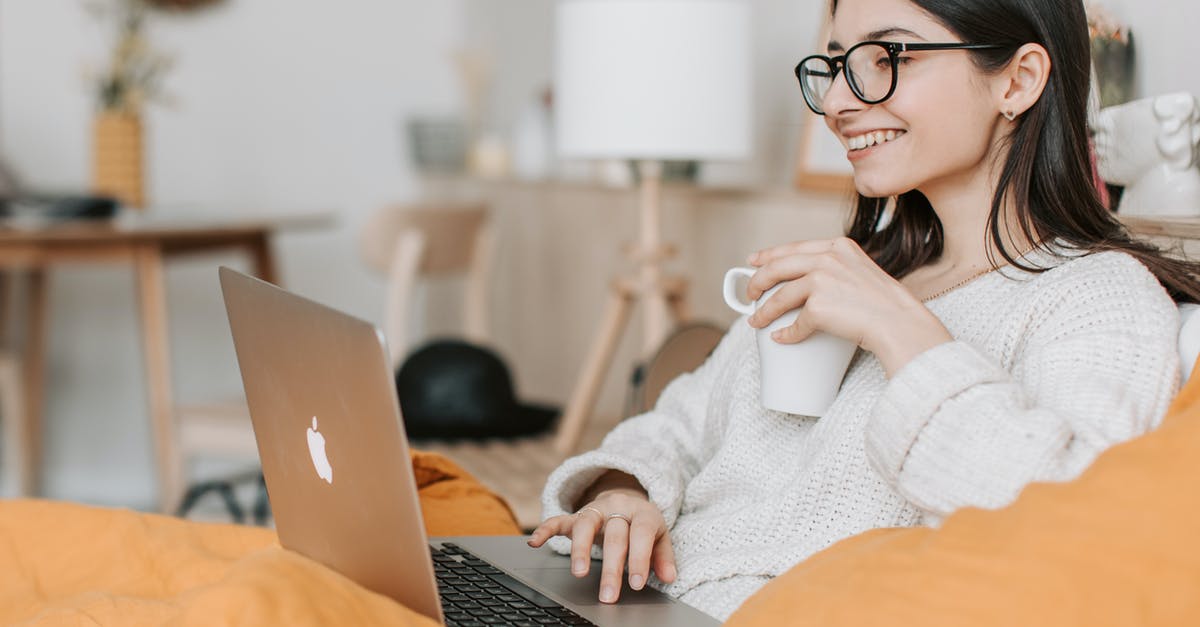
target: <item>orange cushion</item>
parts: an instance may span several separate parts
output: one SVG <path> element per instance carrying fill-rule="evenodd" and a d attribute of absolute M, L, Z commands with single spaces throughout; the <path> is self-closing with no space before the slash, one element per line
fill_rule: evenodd
<path fill-rule="evenodd" d="M 967 508 L 948 517 L 941 528 L 878 529 L 843 541 L 791 569 L 748 600 L 731 618 L 728 625 L 918 626 L 1046 625 L 1092 627 L 1100 625 L 1200 625 L 1200 377 L 1193 378 L 1175 400 L 1161 429 L 1105 452 L 1078 480 L 1062 484 L 1036 484 L 1026 489 L 1012 506 L 994 511 Z"/>
<path fill-rule="evenodd" d="M 151 514 L 46 501 L 19 500 L 0 503 L 0 624 L 44 624 L 157 625 L 387 625 L 432 627 L 434 622 L 386 598 L 359 586 L 326 567 L 280 547 L 272 530 L 231 525 L 204 524 Z M 519 534 L 519 528 L 506 504 L 450 461 L 436 455 L 413 452 L 413 462 L 427 529 L 431 535 Z"/>

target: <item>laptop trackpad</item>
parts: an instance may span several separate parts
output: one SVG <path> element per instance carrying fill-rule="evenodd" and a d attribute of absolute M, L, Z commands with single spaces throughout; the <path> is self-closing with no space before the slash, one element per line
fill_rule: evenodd
<path fill-rule="evenodd" d="M 563 599 L 570 604 L 581 605 L 599 605 L 600 567 L 599 563 L 593 563 L 588 575 L 582 578 L 576 578 L 567 568 L 516 568 L 510 571 L 537 588 L 545 591 Z M 629 587 L 626 578 L 622 581 L 622 588 L 617 605 L 661 604 L 670 602 L 669 597 L 648 587 L 636 592 Z"/>

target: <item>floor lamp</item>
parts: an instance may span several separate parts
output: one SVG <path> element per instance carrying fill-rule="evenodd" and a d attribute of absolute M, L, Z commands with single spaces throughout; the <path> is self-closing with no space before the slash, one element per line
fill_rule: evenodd
<path fill-rule="evenodd" d="M 640 241 L 629 256 L 639 267 L 634 275 L 614 279 L 605 316 L 564 413 L 554 448 L 563 455 L 574 451 L 589 417 L 635 303 L 641 301 L 644 325 L 643 350 L 647 354 L 655 350 L 669 331 L 668 317 L 673 314 L 677 321 L 687 317 L 685 280 L 664 275 L 662 264 L 674 251 L 662 242 L 660 224 L 661 163 L 665 160 L 737 160 L 749 156 L 751 141 L 751 74 L 748 0 L 561 0 L 557 6 L 555 42 L 555 111 L 558 154 L 563 158 L 636 160 L 640 176 Z"/>

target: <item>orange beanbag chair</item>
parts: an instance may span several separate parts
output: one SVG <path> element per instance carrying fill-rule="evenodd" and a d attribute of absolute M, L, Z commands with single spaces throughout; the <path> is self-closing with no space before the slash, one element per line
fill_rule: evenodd
<path fill-rule="evenodd" d="M 751 597 L 729 620 L 728 625 L 919 626 L 1045 625 L 1091 627 L 1110 625 L 1200 625 L 1200 377 L 1193 377 L 1175 400 L 1161 429 L 1106 451 L 1078 480 L 1061 484 L 1039 484 L 1028 487 L 1011 506 L 994 512 L 968 508 L 948 517 L 941 528 L 880 529 L 844 540 L 791 569 Z"/>
<path fill-rule="evenodd" d="M 433 627 L 436 623 L 387 598 L 361 587 L 328 568 L 280 547 L 272 530 L 231 525 L 198 523 L 157 515 L 34 500 L 0 501 L 0 624 L 53 625 L 290 625 L 388 625 Z M 413 453 L 413 463 L 427 529 L 430 535 L 496 535 L 521 533 L 508 506 L 459 467 L 438 455 Z"/>

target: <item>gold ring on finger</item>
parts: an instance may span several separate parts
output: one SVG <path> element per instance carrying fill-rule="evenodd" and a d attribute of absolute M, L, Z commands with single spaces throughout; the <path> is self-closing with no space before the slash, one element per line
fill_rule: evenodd
<path fill-rule="evenodd" d="M 585 506 L 575 513 L 575 516 L 580 516 L 586 511 L 590 511 L 594 512 L 600 516 L 602 520 L 606 519 L 606 515 L 598 509 L 594 507 L 589 506 Z"/>
<path fill-rule="evenodd" d="M 617 513 L 612 513 L 607 516 L 606 523 L 614 519 L 620 519 L 624 521 L 631 526 L 632 522 L 631 517 L 625 514 Z"/>

